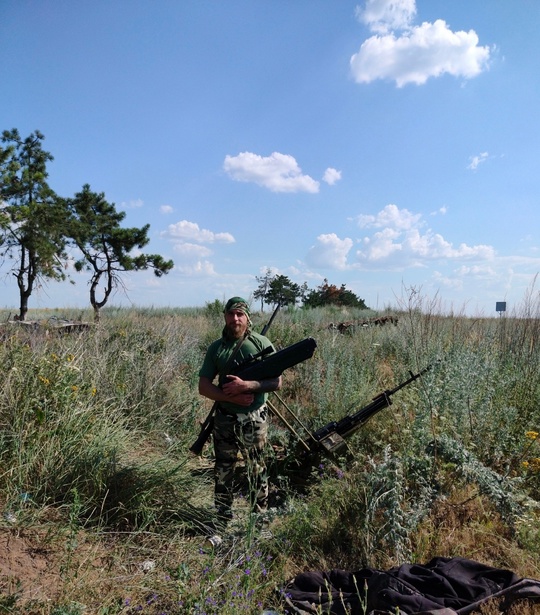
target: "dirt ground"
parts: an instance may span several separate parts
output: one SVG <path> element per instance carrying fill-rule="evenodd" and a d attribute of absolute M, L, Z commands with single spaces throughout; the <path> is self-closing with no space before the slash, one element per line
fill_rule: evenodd
<path fill-rule="evenodd" d="M 105 544 L 85 536 L 84 532 L 79 532 L 76 537 L 44 526 L 22 528 L 14 525 L 10 527 L 0 527 L 0 612 L 23 612 L 29 615 L 43 615 L 59 603 L 84 602 L 88 605 L 98 603 L 101 597 L 108 594 L 114 585 L 121 586 L 120 579 L 133 581 L 144 573 L 133 566 L 119 567 Z M 6 610 L 6 606 L 14 606 L 13 610 Z"/>
<path fill-rule="evenodd" d="M 42 601 L 52 601 L 58 594 L 62 582 L 60 570 L 61 566 L 58 555 L 52 548 L 45 546 L 43 541 L 38 534 L 32 535 L 12 529 L 0 529 L 0 591 L 4 597 L 15 594 L 23 601 L 37 600 Z"/>

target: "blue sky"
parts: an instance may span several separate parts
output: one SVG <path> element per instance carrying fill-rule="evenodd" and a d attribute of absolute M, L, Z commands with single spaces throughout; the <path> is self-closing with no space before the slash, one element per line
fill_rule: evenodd
<path fill-rule="evenodd" d="M 496 316 L 495 303 L 504 300 L 512 311 L 532 292 L 540 265 L 539 209 L 540 179 L 540 69 L 540 3 L 536 0 L 370 0 L 361 2 L 310 0 L 229 0 L 1 0 L 0 5 L 0 130 L 17 128 L 23 137 L 38 129 L 45 135 L 44 148 L 55 157 L 49 168 L 49 184 L 60 196 L 72 196 L 86 183 L 126 213 L 126 226 L 150 225 L 150 243 L 144 250 L 175 260 L 175 270 L 160 279 L 145 271 L 125 277 L 127 292 L 118 292 L 110 304 L 145 306 L 197 306 L 237 294 L 249 297 L 267 268 L 314 289 L 325 280 L 353 291 L 373 309 L 404 306 L 415 296 L 444 311 Z M 89 304 L 87 276 L 73 274 L 76 284 L 51 284 L 34 292 L 29 307 L 83 307 Z M 0 307 L 18 307 L 18 293 L 5 262 L 0 269 Z"/>

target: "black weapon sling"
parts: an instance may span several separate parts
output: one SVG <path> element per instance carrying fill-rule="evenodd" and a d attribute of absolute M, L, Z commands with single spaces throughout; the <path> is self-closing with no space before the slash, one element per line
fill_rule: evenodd
<path fill-rule="evenodd" d="M 245 340 L 249 337 L 250 333 L 249 328 L 244 334 L 237 342 L 229 358 L 223 368 L 219 374 L 219 383 L 221 384 L 223 378 L 227 376 L 233 364 L 234 360 L 238 353 Z"/>
<path fill-rule="evenodd" d="M 246 339 L 248 338 L 250 333 L 249 328 L 244 334 L 237 342 L 229 358 L 223 368 L 219 374 L 219 383 L 221 384 L 223 378 L 227 376 L 228 372 L 233 364 L 234 360 L 241 348 Z M 209 416 L 213 417 L 215 413 L 219 408 L 219 402 L 215 401 L 213 405 Z"/>

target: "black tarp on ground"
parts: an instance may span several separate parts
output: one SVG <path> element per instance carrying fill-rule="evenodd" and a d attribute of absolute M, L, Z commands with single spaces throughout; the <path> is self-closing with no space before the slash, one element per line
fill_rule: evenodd
<path fill-rule="evenodd" d="M 283 590 L 288 608 L 299 614 L 358 615 L 466 615 L 477 610 L 481 604 L 492 598 L 500 598 L 502 612 L 517 600 L 528 600 L 540 602 L 540 580 L 520 578 L 509 570 L 493 568 L 465 558 L 448 558 L 436 557 L 425 565 L 407 564 L 384 571 L 368 568 L 353 572 L 341 570 L 307 572 L 298 575 Z"/>

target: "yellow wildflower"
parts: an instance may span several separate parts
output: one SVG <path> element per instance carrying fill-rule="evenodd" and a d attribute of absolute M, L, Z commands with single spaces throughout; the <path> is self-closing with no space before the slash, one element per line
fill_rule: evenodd
<path fill-rule="evenodd" d="M 539 472 L 540 470 L 540 458 L 534 458 L 530 460 L 530 469 L 536 472 Z"/>
<path fill-rule="evenodd" d="M 539 434 L 538 432 L 532 431 L 527 431 L 525 434 L 526 438 L 531 440 L 535 440 L 538 438 Z"/>

